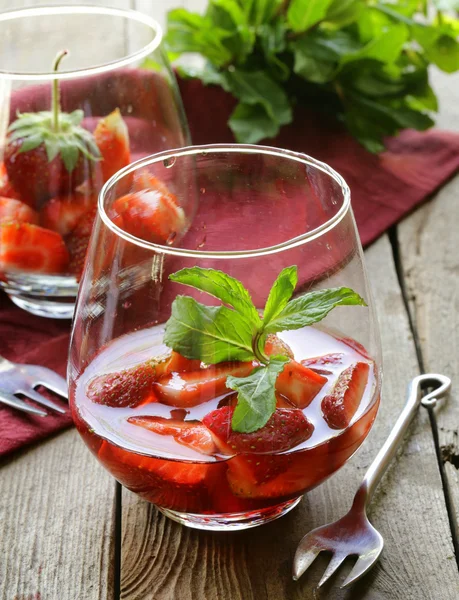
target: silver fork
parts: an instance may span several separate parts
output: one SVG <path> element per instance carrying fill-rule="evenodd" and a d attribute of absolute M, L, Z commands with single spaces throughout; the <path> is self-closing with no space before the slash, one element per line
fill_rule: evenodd
<path fill-rule="evenodd" d="M 49 389 L 62 397 L 67 398 L 68 396 L 66 380 L 50 369 L 39 366 L 13 363 L 0 356 L 0 402 L 7 405 L 25 412 L 44 417 L 47 416 L 47 412 L 30 405 L 14 395 L 19 393 L 29 398 L 37 403 L 61 413 L 66 413 L 65 409 L 50 400 L 35 390 L 36 386 L 41 385 Z"/>
<path fill-rule="evenodd" d="M 333 574 L 348 556 L 357 556 L 357 560 L 352 570 L 341 586 L 343 588 L 355 582 L 368 572 L 378 559 L 383 548 L 383 539 L 380 533 L 372 526 L 367 517 L 366 510 L 379 483 L 394 456 L 399 445 L 420 404 L 430 408 L 436 404 L 437 400 L 448 392 L 451 386 L 451 381 L 448 377 L 438 374 L 426 374 L 415 377 L 409 386 L 407 401 L 389 436 L 366 473 L 356 494 L 350 511 L 338 521 L 315 529 L 304 536 L 300 542 L 295 555 L 293 567 L 293 579 L 297 580 L 310 566 L 321 551 L 333 552 L 333 556 L 318 586 L 322 586 Z M 427 388 L 435 388 L 423 397 L 422 393 Z"/>

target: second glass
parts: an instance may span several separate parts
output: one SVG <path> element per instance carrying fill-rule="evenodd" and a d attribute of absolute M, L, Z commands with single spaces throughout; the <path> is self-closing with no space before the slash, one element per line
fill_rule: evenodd
<path fill-rule="evenodd" d="M 123 485 L 158 506 L 166 515 L 188 526 L 213 530 L 241 529 L 265 523 L 286 513 L 298 503 L 302 494 L 323 482 L 349 459 L 368 434 L 379 406 L 380 374 L 379 338 L 346 183 L 330 167 L 304 155 L 266 147 L 217 145 L 164 152 L 136 163 L 110 180 L 103 189 L 77 305 L 69 362 L 70 407 L 78 430 L 95 456 Z"/>
<path fill-rule="evenodd" d="M 85 6 L 51 6 L 6 12 L 0 15 L 0 99 L 1 106 L 0 150 L 0 285 L 17 305 L 35 314 L 48 317 L 69 318 L 73 315 L 75 299 L 96 209 L 97 196 L 103 184 L 117 171 L 131 162 L 149 154 L 189 143 L 188 130 L 175 79 L 161 47 L 161 29 L 155 21 L 143 14 L 119 9 Z"/>

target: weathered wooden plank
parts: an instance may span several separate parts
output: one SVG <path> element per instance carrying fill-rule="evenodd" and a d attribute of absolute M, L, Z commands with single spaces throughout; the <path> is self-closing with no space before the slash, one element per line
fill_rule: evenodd
<path fill-rule="evenodd" d="M 451 497 L 451 513 L 457 537 L 459 533 L 459 484 L 458 480 L 459 456 L 459 394 L 458 390 L 459 374 L 459 260 L 458 243 L 459 221 L 459 176 L 451 180 L 434 198 L 398 227 L 398 235 L 403 273 L 414 322 L 418 332 L 425 370 L 443 372 L 452 378 L 454 385 L 450 399 L 436 411 L 440 449 L 445 463 L 445 470 Z M 459 74 L 454 76 L 435 73 L 435 87 L 440 97 L 439 126 L 459 132 Z"/>
<path fill-rule="evenodd" d="M 68 431 L 30 449 L 19 453 L 0 464 L 0 598 L 7 600 L 18 598 L 66 599 L 105 600 L 113 598 L 114 510 L 114 481 L 103 469 L 85 447 L 76 431 Z"/>
<path fill-rule="evenodd" d="M 455 565 L 443 495 L 427 414 L 419 414 L 402 454 L 382 484 L 371 511 L 372 521 L 385 537 L 386 547 L 379 566 L 349 594 L 330 585 L 320 594 L 311 587 L 317 583 L 325 567 L 326 559 L 319 559 L 308 576 L 296 583 L 291 580 L 290 571 L 295 548 L 303 534 L 313 527 L 337 518 L 347 510 L 364 471 L 387 435 L 403 404 L 408 379 L 418 373 L 417 361 L 394 269 L 390 244 L 385 236 L 367 252 L 367 260 L 374 287 L 376 306 L 380 318 L 385 362 L 385 380 L 382 406 L 374 429 L 358 455 L 327 483 L 310 493 L 295 511 L 276 522 L 248 532 L 229 534 L 209 534 L 188 530 L 166 519 L 153 508 L 129 492 L 123 490 L 121 589 L 122 600 L 215 600 L 295 600 L 316 598 L 389 600 L 438 598 L 456 600 L 459 578 Z"/>

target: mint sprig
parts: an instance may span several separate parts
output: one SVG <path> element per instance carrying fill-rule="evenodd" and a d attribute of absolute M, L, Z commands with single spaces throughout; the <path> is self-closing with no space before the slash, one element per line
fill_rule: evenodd
<path fill-rule="evenodd" d="M 262 318 L 254 305 L 249 292 L 240 281 L 219 270 L 196 267 L 181 270 L 169 276 L 172 281 L 195 288 L 220 300 L 223 304 L 219 306 L 206 306 L 190 296 L 177 296 L 172 305 L 171 317 L 166 324 L 164 341 L 167 346 L 186 357 L 212 364 L 229 361 L 256 361 L 260 363 L 249 376 L 241 378 L 231 376 L 227 378 L 227 386 L 238 392 L 238 400 L 231 425 L 235 431 L 250 433 L 264 426 L 275 410 L 275 381 L 289 359 L 284 356 L 267 356 L 264 351 L 267 335 L 276 332 L 297 329 L 321 321 L 334 307 L 348 305 L 366 305 L 365 301 L 353 290 L 345 287 L 324 289 L 303 294 L 292 300 L 298 277 L 296 265 L 282 270 L 270 290 Z"/>

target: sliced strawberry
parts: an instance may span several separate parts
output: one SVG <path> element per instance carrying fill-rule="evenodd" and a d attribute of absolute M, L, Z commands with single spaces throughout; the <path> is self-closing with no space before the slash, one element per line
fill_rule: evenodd
<path fill-rule="evenodd" d="M 167 365 L 167 373 L 180 372 L 195 371 L 200 369 L 201 364 L 201 360 L 191 360 L 184 357 L 180 354 L 174 351 L 172 351 L 169 361 Z"/>
<path fill-rule="evenodd" d="M 256 467 L 257 471 L 247 472 L 240 468 L 242 457 L 230 458 L 227 479 L 234 494 L 242 498 L 259 499 L 272 499 L 277 498 L 279 502 L 288 498 L 300 495 L 307 489 L 314 486 L 334 470 L 325 461 L 314 463 L 313 457 L 309 455 L 310 450 L 306 449 L 299 452 L 271 456 L 265 467 L 262 462 L 266 457 L 262 457 L 256 462 L 252 460 Z M 232 464 L 236 460 L 240 462 Z"/>
<path fill-rule="evenodd" d="M 146 190 L 154 190 L 160 193 L 164 197 L 170 200 L 175 204 L 178 205 L 177 197 L 171 193 L 167 186 L 155 176 L 151 174 L 148 170 L 144 169 L 134 174 L 133 189 L 134 192 Z"/>
<path fill-rule="evenodd" d="M 49 200 L 42 208 L 40 212 L 40 220 L 42 226 L 57 232 L 64 236 L 69 234 L 88 211 L 90 207 L 96 205 L 96 197 L 87 197 L 76 193 L 71 196 L 56 197 Z"/>
<path fill-rule="evenodd" d="M 306 408 L 322 388 L 327 379 L 319 374 L 297 362 L 294 360 L 290 360 L 276 379 L 276 390 L 291 401 L 297 408 Z"/>
<path fill-rule="evenodd" d="M 239 377 L 247 376 L 254 368 L 253 363 L 243 362 L 229 362 L 190 372 L 176 373 L 160 378 L 154 385 L 154 390 L 162 402 L 169 405 L 185 408 L 192 407 L 217 397 L 228 391 L 226 384 L 227 377 L 231 375 Z"/>
<path fill-rule="evenodd" d="M 86 391 L 88 398 L 98 404 L 103 404 L 113 407 L 132 407 L 151 402 L 157 401 L 153 388 L 153 383 L 161 377 L 168 375 L 174 371 L 178 371 L 178 367 L 183 371 L 191 370 L 200 366 L 200 361 L 193 361 L 185 358 L 175 352 L 172 352 L 122 371 L 104 374 L 91 380 Z"/>
<path fill-rule="evenodd" d="M 291 359 L 295 358 L 293 352 L 286 342 L 280 339 L 277 335 L 269 334 L 266 340 L 264 349 L 267 356 L 272 356 L 281 355 L 286 356 Z"/>
<path fill-rule="evenodd" d="M 24 203 L 19 200 L 7 197 L 0 196 L 0 223 L 6 223 L 10 222 L 38 224 L 38 215 L 35 210 L 34 210 Z"/>
<path fill-rule="evenodd" d="M 36 273 L 61 273 L 65 271 L 69 261 L 69 255 L 61 236 L 57 233 L 29 223 L 8 223 L 0 225 L 0 269 L 17 269 L 29 271 Z"/>
<path fill-rule="evenodd" d="M 369 371 L 369 363 L 358 362 L 345 369 L 340 375 L 331 394 L 326 395 L 323 399 L 321 406 L 323 415 L 325 420 L 330 427 L 334 429 L 343 429 L 347 427 L 358 408 L 362 398 L 368 381 Z"/>
<path fill-rule="evenodd" d="M 9 179 L 5 164 L 4 162 L 0 162 L 0 196 L 14 199 L 21 200 L 19 193 L 15 190 Z"/>
<path fill-rule="evenodd" d="M 119 109 L 116 109 L 105 117 L 100 120 L 93 134 L 97 145 L 102 156 L 100 164 L 103 176 L 103 180 L 106 181 L 119 170 L 127 165 L 131 162 L 129 146 L 129 136 L 127 126 L 121 115 Z"/>
<path fill-rule="evenodd" d="M 163 357 L 158 360 L 151 360 L 122 371 L 109 373 L 98 376 L 91 380 L 88 385 L 86 391 L 87 397 L 93 402 L 113 407 L 134 407 L 144 403 L 158 401 L 153 390 L 153 384 L 159 376 L 165 372 L 166 367 L 169 357 Z"/>
<path fill-rule="evenodd" d="M 97 206 L 91 208 L 86 210 L 73 228 L 69 235 L 66 236 L 66 244 L 70 255 L 69 272 L 76 276 L 78 282 L 84 269 L 85 258 L 94 222 L 97 212 Z"/>
<path fill-rule="evenodd" d="M 294 447 L 309 438 L 312 434 L 314 428 L 300 409 L 289 409 L 277 408 L 264 427 L 252 433 L 244 433 L 233 431 L 231 424 L 234 411 L 234 407 L 222 407 L 211 412 L 204 417 L 203 422 L 215 436 L 217 444 L 222 452 L 226 454 L 249 453 L 276 453 L 285 451 Z"/>
<path fill-rule="evenodd" d="M 149 501 L 161 507 L 182 511 L 200 513 L 212 508 L 210 490 L 215 486 L 215 482 L 224 477 L 225 465 L 220 463 L 193 463 L 154 458 L 136 454 L 120 448 L 108 442 L 104 441 L 98 453 L 98 458 L 117 480 L 129 489 Z"/>
<path fill-rule="evenodd" d="M 343 363 L 344 353 L 332 353 L 324 355 L 301 360 L 301 364 L 307 367 L 320 374 L 325 375 L 329 375 L 333 372 L 322 367 L 329 366 L 340 365 Z"/>
<path fill-rule="evenodd" d="M 301 410 L 292 408 L 288 409 L 277 408 L 268 422 L 264 427 L 255 432 L 246 434 L 232 431 L 231 421 L 234 410 L 232 407 L 224 407 L 211 412 L 203 419 L 203 423 L 212 431 L 215 440 L 221 452 L 227 454 L 236 454 L 227 462 L 228 468 L 227 478 L 232 490 L 237 496 L 248 497 L 255 496 L 258 488 L 284 472 L 290 465 L 291 459 L 289 454 L 277 454 L 292 448 L 306 440 L 312 435 L 314 428 L 304 415 Z"/>
<path fill-rule="evenodd" d="M 159 244 L 174 240 L 183 230 L 185 226 L 185 218 L 183 210 L 168 196 L 164 195 L 159 190 L 148 189 L 122 196 L 114 202 L 110 215 L 117 225 L 133 235 L 147 241 Z"/>
<path fill-rule="evenodd" d="M 198 421 L 183 421 L 152 416 L 138 416 L 127 419 L 129 423 L 140 426 L 162 436 L 172 436 L 178 443 L 191 448 L 203 454 L 210 455 L 214 454 L 218 450 L 212 435 L 208 428 Z"/>

